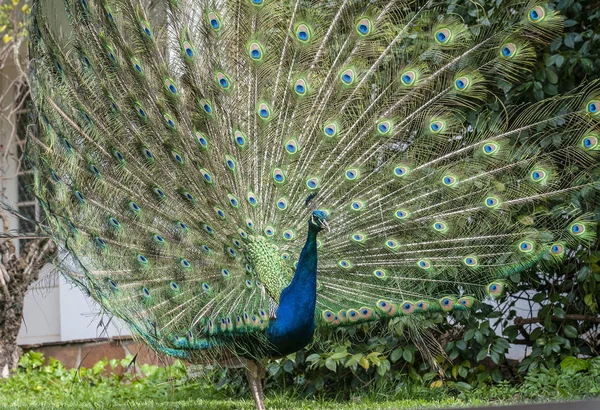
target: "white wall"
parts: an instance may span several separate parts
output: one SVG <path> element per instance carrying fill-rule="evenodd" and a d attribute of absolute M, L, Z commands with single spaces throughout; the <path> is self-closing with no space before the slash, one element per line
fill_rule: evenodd
<path fill-rule="evenodd" d="M 130 335 L 129 331 L 121 321 L 100 312 L 99 305 L 90 298 L 85 296 L 81 290 L 73 285 L 62 275 L 57 272 L 52 265 L 48 264 L 42 270 L 39 280 L 30 287 L 25 299 L 23 323 L 18 338 L 18 343 L 22 345 L 100 338 Z"/>

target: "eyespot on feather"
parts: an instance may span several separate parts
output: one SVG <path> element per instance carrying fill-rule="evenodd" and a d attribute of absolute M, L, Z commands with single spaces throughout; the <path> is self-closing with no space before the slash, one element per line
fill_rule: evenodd
<path fill-rule="evenodd" d="M 600 99 L 594 99 L 589 101 L 586 105 L 586 109 L 587 113 L 591 115 L 592 117 L 596 117 L 600 115 Z"/>
<path fill-rule="evenodd" d="M 456 79 L 454 83 L 455 89 L 459 91 L 465 91 L 469 89 L 470 88 L 471 82 L 470 78 L 466 76 L 461 76 Z"/>
<path fill-rule="evenodd" d="M 207 13 L 207 21 L 209 25 L 213 30 L 217 32 L 221 30 L 222 26 L 221 24 L 221 20 L 218 14 L 212 11 L 211 11 Z"/>
<path fill-rule="evenodd" d="M 448 28 L 441 28 L 434 33 L 434 36 L 435 40 L 438 44 L 445 45 L 449 44 L 453 36 L 453 35 L 452 31 Z"/>
<path fill-rule="evenodd" d="M 538 23 L 544 20 L 546 16 L 546 11 L 544 7 L 542 6 L 534 6 L 528 13 L 528 20 L 534 23 Z"/>
<path fill-rule="evenodd" d="M 402 84 L 406 86 L 410 86 L 414 85 L 418 78 L 417 77 L 417 73 L 413 70 L 407 70 L 401 74 L 401 80 Z"/>
<path fill-rule="evenodd" d="M 529 253 L 533 251 L 535 247 L 535 246 L 534 242 L 526 240 L 519 242 L 518 247 L 519 251 L 523 253 Z"/>
<path fill-rule="evenodd" d="M 442 233 L 444 233 L 448 231 L 448 226 L 445 222 L 439 221 L 435 222 L 434 222 L 432 226 L 435 231 Z"/>
<path fill-rule="evenodd" d="M 400 164 L 401 165 L 398 165 L 394 168 L 393 173 L 395 177 L 404 177 L 410 174 L 410 169 L 408 166 Z"/>
<path fill-rule="evenodd" d="M 259 62 L 263 60 L 264 56 L 264 52 L 261 44 L 257 42 L 251 42 L 248 47 L 248 53 L 252 61 Z"/>
<path fill-rule="evenodd" d="M 413 302 L 407 301 L 405 301 L 400 304 L 400 309 L 403 314 L 408 315 L 414 313 L 415 309 L 415 305 Z"/>
<path fill-rule="evenodd" d="M 410 212 L 407 210 L 403 209 L 399 209 L 395 211 L 394 215 L 396 219 L 403 220 L 408 219 L 410 216 Z"/>
<path fill-rule="evenodd" d="M 500 54 L 503 58 L 510 59 L 516 56 L 517 54 L 517 48 L 515 44 L 513 43 L 504 43 L 500 48 Z"/>
<path fill-rule="evenodd" d="M 487 289 L 490 296 L 495 297 L 500 297 L 503 293 L 505 288 L 503 283 L 499 282 L 492 282 L 488 287 Z"/>
<path fill-rule="evenodd" d="M 442 310 L 447 312 L 452 310 L 454 306 L 454 301 L 452 298 L 448 297 L 443 297 L 445 298 L 440 299 L 439 303 Z"/>
<path fill-rule="evenodd" d="M 305 44 L 309 43 L 311 41 L 312 37 L 312 32 L 310 26 L 304 23 L 299 23 L 301 24 L 298 24 L 295 30 L 296 38 L 300 43 Z"/>
<path fill-rule="evenodd" d="M 348 68 L 343 71 L 340 75 L 340 79 L 343 85 L 349 86 L 350 85 L 354 84 L 356 76 L 355 72 L 352 68 Z"/>
<path fill-rule="evenodd" d="M 490 196 L 485 199 L 484 204 L 487 208 L 489 208 L 493 209 L 498 208 L 501 204 L 501 202 L 499 198 L 492 196 Z"/>
<path fill-rule="evenodd" d="M 338 136 L 339 130 L 338 124 L 335 122 L 331 122 L 326 124 L 323 128 L 323 132 L 325 137 L 328 138 L 333 138 Z"/>
<path fill-rule="evenodd" d="M 272 176 L 276 184 L 283 184 L 285 181 L 285 175 L 283 171 L 279 168 L 275 168 L 272 173 Z"/>
<path fill-rule="evenodd" d="M 482 146 L 482 150 L 485 155 L 491 155 L 496 154 L 499 150 L 500 146 L 496 143 L 492 142 L 487 142 Z"/>
<path fill-rule="evenodd" d="M 479 265 L 479 262 L 477 257 L 472 255 L 470 255 L 463 258 L 463 262 L 466 266 L 470 267 L 474 267 Z"/>
<path fill-rule="evenodd" d="M 391 121 L 386 119 L 381 119 L 383 120 L 379 120 L 376 124 L 376 130 L 378 134 L 378 135 L 383 136 L 390 134 L 393 128 L 393 125 Z"/>
<path fill-rule="evenodd" d="M 582 138 L 581 143 L 581 147 L 585 149 L 590 151 L 599 149 L 599 136 L 596 134 L 592 134 L 590 133 Z"/>
<path fill-rule="evenodd" d="M 474 298 L 466 296 L 461 298 L 458 301 L 458 305 L 466 308 L 470 308 L 473 306 L 474 302 Z"/>
<path fill-rule="evenodd" d="M 372 29 L 372 21 L 368 18 L 365 17 L 358 20 L 355 27 L 356 31 L 360 37 L 364 37 L 369 35 L 371 33 Z"/>

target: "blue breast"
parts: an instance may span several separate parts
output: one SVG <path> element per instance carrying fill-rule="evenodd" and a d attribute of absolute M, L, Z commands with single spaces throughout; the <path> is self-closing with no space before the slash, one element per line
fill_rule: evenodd
<path fill-rule="evenodd" d="M 314 316 L 316 301 L 317 251 L 316 241 L 317 231 L 309 230 L 308 238 L 300 256 L 295 274 L 291 284 L 282 291 L 276 320 L 270 320 L 267 336 L 274 348 L 272 355 L 286 355 L 302 349 L 311 341 L 315 328 L 315 321 Z"/>

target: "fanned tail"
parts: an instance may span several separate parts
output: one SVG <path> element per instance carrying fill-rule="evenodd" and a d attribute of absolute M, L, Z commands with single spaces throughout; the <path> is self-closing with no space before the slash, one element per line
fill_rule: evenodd
<path fill-rule="evenodd" d="M 508 275 L 534 266 L 549 267 L 560 262 L 567 251 L 594 241 L 595 230 L 591 215 L 583 213 L 572 195 L 594 189 L 592 172 L 597 166 L 600 132 L 600 89 L 597 83 L 585 84 L 570 94 L 529 105 L 494 110 L 498 95 L 520 80 L 536 62 L 535 47 L 561 33 L 562 19 L 544 3 L 513 1 L 496 10 L 493 17 L 471 28 L 433 1 L 338 1 L 331 2 L 247 0 L 229 1 L 161 1 L 153 12 L 130 0 L 66 0 L 72 33 L 66 42 L 54 28 L 47 1 L 35 2 L 31 29 L 32 91 L 38 112 L 39 132 L 28 148 L 35 170 L 35 190 L 46 213 L 49 233 L 79 260 L 79 283 L 153 347 L 169 354 L 201 360 L 230 353 L 259 357 L 270 350 L 264 333 L 281 293 L 293 276 L 311 210 L 306 197 L 326 211 L 332 231 L 319 239 L 318 325 L 334 326 L 435 310 L 469 309 L 477 298 L 502 295 Z"/>

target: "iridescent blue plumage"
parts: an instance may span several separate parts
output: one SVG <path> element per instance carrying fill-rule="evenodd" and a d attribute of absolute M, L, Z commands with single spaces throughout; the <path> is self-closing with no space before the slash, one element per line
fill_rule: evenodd
<path fill-rule="evenodd" d="M 298 264 L 291 282 L 281 293 L 279 306 L 276 311 L 276 319 L 269 322 L 267 333 L 267 338 L 274 347 L 272 354 L 277 355 L 286 355 L 299 350 L 306 346 L 312 339 L 315 328 L 315 318 L 314 314 L 316 301 L 317 273 L 317 235 L 323 228 L 328 228 L 327 221 L 327 215 L 322 211 L 316 210 L 309 222 L 308 237 L 298 259 Z"/>

